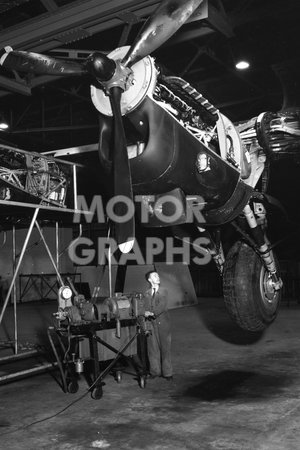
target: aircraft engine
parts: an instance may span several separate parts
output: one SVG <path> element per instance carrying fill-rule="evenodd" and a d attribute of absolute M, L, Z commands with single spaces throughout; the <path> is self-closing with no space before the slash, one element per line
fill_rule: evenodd
<path fill-rule="evenodd" d="M 60 321 L 67 321 L 71 324 L 100 322 L 108 322 L 112 320 L 123 320 L 136 318 L 143 314 L 143 306 L 141 300 L 141 294 L 137 293 L 128 294 L 116 293 L 111 297 L 93 300 L 88 300 L 81 294 L 77 294 L 72 298 L 73 293 L 71 288 L 68 286 L 63 286 L 59 289 L 58 296 L 58 312 L 55 313 L 55 317 Z"/>

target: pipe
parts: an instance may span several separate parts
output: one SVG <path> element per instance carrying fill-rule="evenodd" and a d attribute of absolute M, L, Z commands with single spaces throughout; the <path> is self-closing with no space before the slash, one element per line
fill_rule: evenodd
<path fill-rule="evenodd" d="M 44 237 L 41 229 L 37 221 L 35 221 L 35 224 L 40 234 L 42 240 L 44 244 L 49 257 L 54 268 L 56 272 L 60 285 L 63 286 L 64 284 L 61 276 L 56 265 L 52 255 Z"/>
<path fill-rule="evenodd" d="M 56 259 L 56 265 L 59 272 L 59 230 L 58 223 L 56 220 L 55 225 L 55 241 Z"/>
<path fill-rule="evenodd" d="M 20 371 L 13 373 L 7 374 L 9 375 L 4 375 L 0 376 L 0 381 L 6 381 L 29 374 L 36 373 L 47 369 L 57 365 L 56 363 L 46 363 L 44 364 L 40 364 L 42 365 L 29 369 Z"/>
<path fill-rule="evenodd" d="M 74 209 L 76 210 L 78 209 L 77 194 L 77 170 L 76 165 L 73 165 L 73 181 L 74 199 Z"/>
<path fill-rule="evenodd" d="M 112 281 L 111 264 L 111 247 L 109 244 L 108 253 L 108 268 L 109 284 L 109 297 L 112 297 Z"/>
<path fill-rule="evenodd" d="M 0 358 L 0 365 L 7 362 L 14 362 L 14 361 L 26 358 L 37 355 L 40 353 L 38 350 L 32 350 L 30 351 L 19 353 L 15 355 L 11 355 L 3 357 Z"/>
<path fill-rule="evenodd" d="M 18 352 L 18 331 L 17 318 L 16 289 L 16 285 L 14 282 L 13 289 L 13 298 L 14 318 L 14 334 L 15 354 L 19 353 Z M 13 272 L 15 271 L 16 265 L 16 232 L 15 225 L 13 225 L 12 234 L 12 244 L 13 250 L 12 248 L 13 258 Z"/>

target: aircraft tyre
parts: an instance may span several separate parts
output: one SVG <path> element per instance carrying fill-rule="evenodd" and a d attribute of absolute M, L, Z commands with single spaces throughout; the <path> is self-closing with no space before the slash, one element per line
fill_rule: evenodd
<path fill-rule="evenodd" d="M 281 290 L 274 290 L 272 282 L 264 265 L 260 258 L 252 248 L 244 242 L 238 240 L 231 248 L 228 253 L 224 266 L 223 281 L 223 291 L 226 308 L 234 321 L 243 329 L 254 332 L 263 330 L 276 319 L 281 297 Z M 279 275 L 279 269 L 277 259 L 276 262 L 277 269 Z"/>

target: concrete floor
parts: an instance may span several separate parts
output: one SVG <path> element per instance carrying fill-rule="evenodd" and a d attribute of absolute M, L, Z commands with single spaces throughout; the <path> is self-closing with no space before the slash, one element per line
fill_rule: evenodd
<path fill-rule="evenodd" d="M 101 400 L 93 400 L 87 390 L 86 380 L 80 379 L 80 390 L 75 394 L 64 394 L 51 373 L 45 373 L 1 386 L 0 421 L 0 448 L 8 450 L 33 450 L 37 449 L 78 450 L 97 448 L 140 450 L 182 450 L 186 449 L 205 450 L 287 450 L 300 448 L 300 308 L 298 304 L 282 305 L 279 316 L 273 325 L 263 334 L 254 334 L 240 331 L 227 316 L 222 299 L 199 299 L 199 305 L 171 311 L 173 330 L 173 359 L 175 375 L 173 383 L 162 379 L 148 380 L 145 390 L 140 388 L 133 374 L 125 373 L 122 382 L 118 384 L 111 375 L 105 378 L 104 394 Z M 45 305 L 38 315 L 43 323 L 47 309 Z M 30 338 L 27 320 L 26 332 Z"/>

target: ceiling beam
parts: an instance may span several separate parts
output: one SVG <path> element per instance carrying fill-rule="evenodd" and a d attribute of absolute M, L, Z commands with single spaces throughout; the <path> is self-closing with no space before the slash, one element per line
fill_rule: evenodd
<path fill-rule="evenodd" d="M 122 24 L 121 20 L 116 16 L 125 11 L 131 11 L 139 15 L 148 14 L 156 7 L 159 2 L 154 0 L 135 1 L 129 0 L 80 0 L 59 8 L 50 15 L 45 14 L 29 20 L 1 32 L 0 41 L 0 48 L 9 45 L 16 49 L 29 49 L 39 51 L 48 50 L 57 47 L 60 42 L 60 34 L 64 35 L 64 43 L 67 42 L 66 32 L 83 30 L 85 33 L 85 37 L 90 36 L 97 32 Z M 75 40 L 74 36 L 70 36 L 70 41 Z"/>
<path fill-rule="evenodd" d="M 89 96 L 85 96 L 81 95 L 76 92 L 72 90 L 62 89 L 64 88 L 58 87 L 51 88 L 55 90 L 56 91 L 58 91 L 68 95 L 69 96 L 76 98 L 82 101 L 82 102 L 86 102 L 90 104 L 91 104 L 91 99 Z"/>
<path fill-rule="evenodd" d="M 215 62 L 225 69 L 235 77 L 238 79 L 240 79 L 252 88 L 254 88 L 261 96 L 261 94 L 265 95 L 265 92 L 264 87 L 252 82 L 247 77 L 243 75 L 238 71 L 234 69 L 225 61 L 218 57 L 212 49 L 206 46 L 205 48 L 205 52 L 207 56 L 208 56 Z"/>
<path fill-rule="evenodd" d="M 1 87 L 13 92 L 30 96 L 31 94 L 31 89 L 29 86 L 13 80 L 9 78 L 2 76 L 0 76 L 0 87 Z"/>
<path fill-rule="evenodd" d="M 223 6 L 221 2 L 217 3 L 217 7 L 212 4 L 211 1 L 205 0 L 204 1 L 187 22 L 193 22 L 201 20 L 203 21 L 215 30 L 219 32 L 228 38 L 232 37 L 234 35 L 230 20 L 224 10 Z"/>
<path fill-rule="evenodd" d="M 58 76 L 48 75 L 41 75 L 43 76 L 38 76 L 31 79 L 29 83 L 29 85 L 32 89 L 33 88 L 61 79 L 62 78 Z"/>
<path fill-rule="evenodd" d="M 9 10 L 10 9 L 14 8 L 21 5 L 22 4 L 28 2 L 29 0 L 8 0 L 6 1 L 0 1 L 0 13 L 3 13 Z"/>
<path fill-rule="evenodd" d="M 68 5 L 58 8 L 52 11 L 51 15 L 45 14 L 26 21 L 22 23 L 1 32 L 0 39 L 0 48 L 9 45 L 16 49 L 29 50 L 39 52 L 47 51 L 65 44 L 88 37 L 100 32 L 117 26 L 123 23 L 128 14 L 133 14 L 140 21 L 151 14 L 160 2 L 156 0 L 144 0 L 140 1 L 124 0 L 80 0 Z M 202 20 L 203 18 L 207 18 L 207 0 L 204 1 L 188 21 Z M 40 0 L 46 5 L 53 5 L 53 0 Z M 214 18 L 211 19 L 217 29 L 217 24 Z"/>
<path fill-rule="evenodd" d="M 57 10 L 58 8 L 58 6 L 54 0 L 40 0 L 41 2 L 44 6 L 49 12 L 53 12 Z"/>
<path fill-rule="evenodd" d="M 215 30 L 219 32 L 225 36 L 225 37 L 230 38 L 234 36 L 234 34 L 232 26 L 230 21 L 228 17 L 224 12 L 223 10 L 217 9 L 217 8 L 213 6 L 211 2 L 209 2 L 208 5 L 208 16 L 206 20 L 207 23 Z"/>
<path fill-rule="evenodd" d="M 29 20 L 3 31 L 0 36 L 0 48 L 9 45 L 16 49 L 29 50 L 39 52 L 48 51 L 75 40 L 79 40 L 123 23 L 128 14 L 134 15 L 138 21 L 152 13 L 160 2 L 156 0 L 145 0 L 141 1 L 123 0 L 81 0 L 59 8 L 54 0 L 40 0 L 51 14 L 45 14 Z M 31 91 L 30 86 L 34 87 L 54 80 L 59 77 L 40 77 L 32 78 L 29 86 L 24 86 L 3 76 L 0 85 L 8 90 L 29 95 Z M 200 20 L 207 18 L 208 0 L 204 1 L 189 20 L 193 21 Z M 205 27 L 199 27 L 196 35 L 212 32 Z"/>
<path fill-rule="evenodd" d="M 214 30 L 209 26 L 205 25 L 205 23 L 204 22 L 202 26 L 196 29 L 184 31 L 180 31 L 180 33 L 176 34 L 167 41 L 164 45 L 167 46 L 175 45 L 179 43 L 185 42 L 191 40 L 196 39 L 200 37 L 205 36 L 209 34 L 214 33 Z"/>
<path fill-rule="evenodd" d="M 72 131 L 98 128 L 100 126 L 97 124 L 87 124 L 85 125 L 68 125 L 64 126 L 42 127 L 35 127 L 22 129 L 14 130 L 10 133 L 12 134 L 35 133 L 47 132 L 51 132 L 58 131 L 56 132 L 67 131 Z"/>
<path fill-rule="evenodd" d="M 279 97 L 283 95 L 279 92 L 269 92 L 264 95 L 260 95 L 248 97 L 240 98 L 241 99 L 232 100 L 225 102 L 216 103 L 215 105 L 218 109 L 223 110 L 221 109 L 232 107 L 243 104 L 258 100 L 265 99 L 263 98 Z"/>
<path fill-rule="evenodd" d="M 180 75 L 182 77 L 190 71 L 190 69 L 195 63 L 198 59 L 205 51 L 203 48 L 204 47 L 198 47 L 193 57 L 181 72 Z"/>
<path fill-rule="evenodd" d="M 60 79 L 62 78 L 58 76 L 53 76 L 43 75 L 32 78 L 27 84 L 22 84 L 0 75 L 0 87 L 7 89 L 6 91 L 0 91 L 0 98 L 5 97 L 13 92 L 25 95 L 31 95 L 31 89 L 37 87 Z"/>
<path fill-rule="evenodd" d="M 234 7 L 233 11 L 232 11 L 234 15 L 241 13 L 241 12 L 244 13 L 254 1 L 255 0 L 240 0 L 236 6 Z"/>
<path fill-rule="evenodd" d="M 73 59 L 84 60 L 95 50 L 90 50 L 72 49 L 56 48 L 50 51 L 51 55 L 52 56 L 56 56 L 60 58 L 69 59 Z M 106 54 L 105 50 L 102 52 Z"/>
<path fill-rule="evenodd" d="M 299 16 L 300 8 L 300 2 L 295 2 L 292 4 L 282 2 L 280 7 L 277 5 L 270 9 L 270 6 L 264 6 L 262 1 L 261 3 L 262 6 L 253 8 L 249 11 L 234 13 L 231 15 L 233 28 L 239 27 L 247 23 L 258 22 L 262 22 L 266 19 L 273 19 L 279 22 L 283 21 L 285 17 L 293 13 L 295 17 Z"/>

